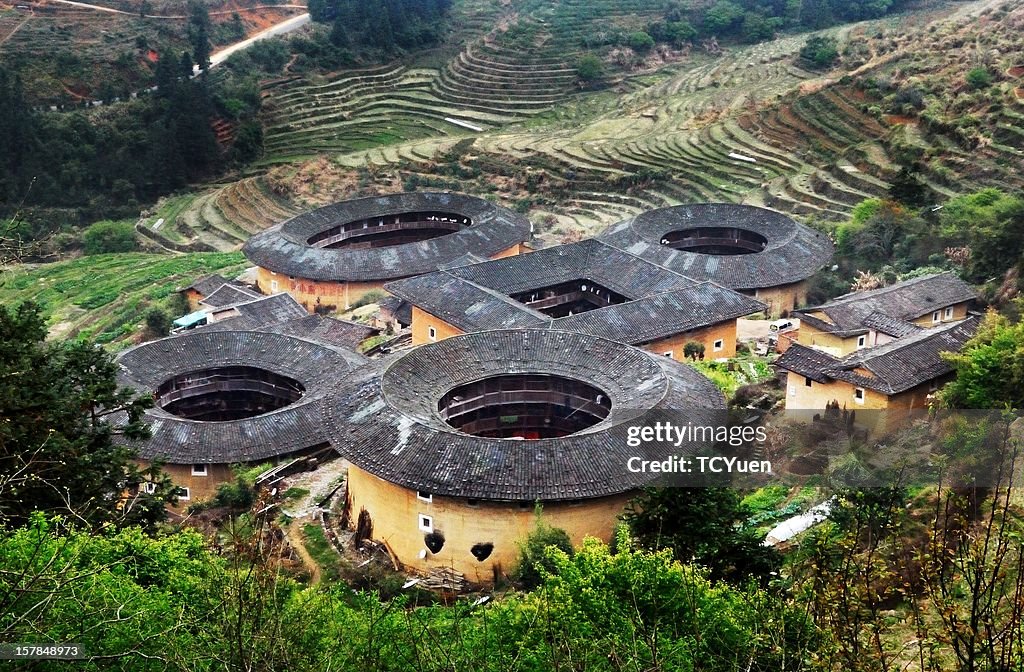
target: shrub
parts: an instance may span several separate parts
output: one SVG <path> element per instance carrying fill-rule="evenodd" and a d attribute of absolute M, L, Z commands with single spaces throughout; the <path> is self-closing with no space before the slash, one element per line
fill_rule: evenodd
<path fill-rule="evenodd" d="M 689 341 L 684 346 L 684 357 L 693 360 L 704 359 L 705 349 L 704 344 L 696 341 Z"/>
<path fill-rule="evenodd" d="M 966 82 L 972 89 L 977 90 L 988 88 L 992 83 L 992 75 L 985 67 L 977 67 L 970 70 L 966 76 Z"/>
<path fill-rule="evenodd" d="M 162 309 L 154 307 L 147 312 L 145 316 L 145 322 L 146 328 L 150 335 L 154 337 L 162 337 L 169 334 L 172 326 L 172 320 L 169 314 Z"/>
<path fill-rule="evenodd" d="M 809 39 L 801 49 L 799 53 L 800 58 L 815 68 L 823 69 L 829 67 L 837 60 L 839 56 L 837 47 L 838 43 L 834 38 L 816 36 Z"/>
<path fill-rule="evenodd" d="M 636 52 L 639 53 L 645 53 L 655 46 L 655 41 L 649 34 L 643 31 L 638 31 L 631 34 L 628 38 L 628 46 Z"/>
<path fill-rule="evenodd" d="M 133 225 L 129 222 L 104 220 L 93 224 L 87 228 L 83 235 L 84 250 L 87 255 L 110 253 L 130 252 L 138 249 Z"/>
<path fill-rule="evenodd" d="M 601 78 L 603 74 L 603 64 L 600 58 L 590 52 L 580 57 L 576 65 L 577 76 L 580 81 L 586 83 L 592 82 Z"/>
<path fill-rule="evenodd" d="M 528 589 L 536 588 L 543 583 L 545 575 L 554 573 L 554 565 L 548 556 L 547 549 L 552 546 L 561 550 L 571 557 L 574 551 L 570 537 L 565 530 L 547 525 L 541 518 L 541 510 L 538 505 L 536 516 L 536 523 L 535 528 L 521 545 L 519 563 L 514 574 L 514 579 Z"/>

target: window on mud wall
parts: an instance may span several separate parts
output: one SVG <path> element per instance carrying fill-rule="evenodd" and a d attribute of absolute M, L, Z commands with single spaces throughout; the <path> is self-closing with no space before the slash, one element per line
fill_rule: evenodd
<path fill-rule="evenodd" d="M 433 531 L 432 517 L 427 515 L 419 514 L 418 518 L 420 531 L 429 533 Z"/>
<path fill-rule="evenodd" d="M 436 329 L 433 327 L 429 327 L 428 330 L 428 338 L 431 340 L 436 340 Z"/>

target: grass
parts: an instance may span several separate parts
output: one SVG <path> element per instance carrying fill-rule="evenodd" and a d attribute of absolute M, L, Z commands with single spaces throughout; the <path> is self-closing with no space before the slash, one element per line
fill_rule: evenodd
<path fill-rule="evenodd" d="M 310 490 L 299 487 L 291 487 L 282 493 L 283 498 L 288 501 L 298 500 L 310 494 Z"/>
<path fill-rule="evenodd" d="M 139 329 L 146 311 L 155 306 L 174 313 L 176 289 L 205 274 L 216 272 L 232 277 L 249 265 L 240 253 L 203 253 L 172 255 L 130 253 L 88 256 L 39 266 L 16 267 L 0 273 L 0 304 L 11 306 L 32 300 L 40 305 L 51 329 L 51 337 L 90 338 L 116 349 L 130 343 L 129 337 Z"/>
<path fill-rule="evenodd" d="M 315 523 L 308 523 L 303 526 L 303 542 L 310 555 L 321 569 L 322 581 L 338 581 L 341 577 L 341 560 L 325 535 L 322 527 Z"/>

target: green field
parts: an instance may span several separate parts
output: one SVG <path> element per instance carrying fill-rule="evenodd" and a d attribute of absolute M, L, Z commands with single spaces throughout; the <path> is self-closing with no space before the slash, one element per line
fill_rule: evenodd
<path fill-rule="evenodd" d="M 153 307 L 171 309 L 176 288 L 188 284 L 196 277 L 216 271 L 231 278 L 248 266 L 241 253 L 202 253 L 171 255 L 132 253 L 89 256 L 57 263 L 11 269 L 0 273 L 0 304 L 11 306 L 30 300 L 40 303 L 48 320 L 52 337 L 74 337 L 91 338 L 116 348 L 127 345 L 129 337 L 138 330 L 146 311 Z"/>

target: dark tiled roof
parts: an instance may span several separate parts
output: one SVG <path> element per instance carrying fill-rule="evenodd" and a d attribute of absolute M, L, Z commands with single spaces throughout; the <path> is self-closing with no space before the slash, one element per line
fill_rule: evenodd
<path fill-rule="evenodd" d="M 742 316 L 765 309 L 763 303 L 709 282 L 700 283 L 594 239 L 388 283 L 387 290 L 464 331 L 471 332 L 502 328 L 547 327 L 588 333 L 631 344 L 642 343 Z M 554 319 L 510 298 L 511 294 L 585 278 L 627 297 L 627 302 L 599 308 L 565 318 Z"/>
<path fill-rule="evenodd" d="M 326 400 L 325 411 L 331 444 L 355 465 L 386 480 L 411 489 L 458 497 L 522 501 L 594 498 L 629 491 L 648 483 L 644 474 L 628 474 L 623 465 L 638 450 L 627 446 L 624 433 L 626 426 L 652 423 L 654 415 L 667 410 L 687 411 L 690 419 L 724 407 L 724 399 L 716 387 L 696 370 L 663 357 L 597 337 L 554 330 L 501 330 L 465 335 L 422 346 L 392 361 L 381 373 L 364 369 L 358 379 L 339 386 L 337 396 Z M 607 394 L 612 406 L 608 418 L 578 433 L 560 438 L 526 441 L 470 436 L 444 423 L 437 410 L 442 395 L 462 384 L 508 373 L 538 373 L 564 376 L 590 384 Z"/>
<path fill-rule="evenodd" d="M 367 325 L 339 319 L 317 315 L 308 315 L 301 318 L 294 319 L 271 326 L 267 330 L 288 335 L 300 337 L 320 343 L 348 349 L 354 351 L 363 341 L 380 333 L 380 329 Z"/>
<path fill-rule="evenodd" d="M 530 309 L 509 297 L 480 285 L 451 275 L 444 270 L 386 284 L 385 289 L 466 332 L 490 329 L 537 326 L 545 325 L 551 320 L 546 315 Z"/>
<path fill-rule="evenodd" d="M 201 304 L 215 308 L 219 308 L 256 299 L 261 296 L 258 292 L 227 282 L 209 294 L 204 294 L 204 298 L 200 300 Z"/>
<path fill-rule="evenodd" d="M 830 261 L 834 248 L 827 236 L 797 223 L 781 213 L 759 207 L 719 203 L 705 203 L 669 207 L 646 212 L 612 226 L 600 236 L 604 242 L 698 280 L 710 280 L 732 289 L 756 289 L 788 284 L 808 278 Z M 704 226 L 711 227 L 732 227 L 751 231 L 765 237 L 768 243 L 762 252 L 736 255 L 713 255 L 676 250 L 661 243 L 665 235 L 673 231 Z"/>
<path fill-rule="evenodd" d="M 893 337 L 903 337 L 918 332 L 923 328 L 918 325 L 904 320 L 886 315 L 878 310 L 865 316 L 862 322 L 864 327 L 886 334 Z"/>
<path fill-rule="evenodd" d="M 840 359 L 798 344 L 791 346 L 777 362 L 778 366 L 822 382 L 833 379 L 876 390 L 888 395 L 900 393 L 953 371 L 953 367 L 940 356 L 944 352 L 958 352 L 977 330 L 979 321 L 976 316 L 967 319 L 920 331 L 880 346 L 859 350 Z M 858 374 L 855 369 L 865 369 L 873 375 Z"/>
<path fill-rule="evenodd" d="M 554 320 L 551 324 L 552 328 L 590 334 L 629 344 L 641 344 L 751 314 L 764 309 L 764 304 L 754 299 L 706 281 L 692 287 L 658 294 L 633 301 Z"/>
<path fill-rule="evenodd" d="M 293 404 L 259 416 L 235 421 L 211 422 L 187 420 L 157 408 L 148 410 L 145 417 L 151 428 L 152 438 L 136 446 L 142 459 L 162 459 L 176 464 L 253 462 L 295 452 L 326 443 L 318 401 L 328 389 L 367 360 L 357 354 L 319 345 L 310 341 L 274 333 L 196 330 L 134 347 L 118 356 L 119 383 L 143 393 L 152 393 L 164 382 L 176 376 L 221 366 L 254 366 L 297 380 L 305 389 L 304 395 Z"/>
<path fill-rule="evenodd" d="M 397 320 L 401 325 L 406 326 L 410 325 L 412 321 L 412 305 L 406 300 L 396 296 L 390 295 L 377 302 L 381 311 L 386 317 L 391 317 Z"/>
<path fill-rule="evenodd" d="M 908 334 L 906 323 L 947 306 L 974 300 L 977 295 L 972 288 L 953 273 L 947 272 L 910 279 L 884 288 L 846 294 L 819 306 L 805 309 L 798 315 L 803 319 L 811 317 L 810 313 L 819 312 L 827 316 L 827 320 L 816 318 L 815 326 L 841 336 L 855 335 L 870 327 L 894 336 Z"/>
<path fill-rule="evenodd" d="M 530 238 L 530 223 L 525 217 L 481 199 L 453 193 L 409 193 L 352 200 L 333 204 L 298 216 L 254 236 L 244 245 L 243 252 L 256 265 L 279 273 L 315 280 L 356 281 L 380 281 L 412 276 L 432 271 L 470 255 L 484 259 Z M 366 218 L 420 210 L 445 210 L 471 218 L 472 225 L 457 232 L 417 243 L 366 249 L 322 249 L 306 244 L 310 237 L 337 225 Z"/>
<path fill-rule="evenodd" d="M 238 314 L 198 328 L 201 331 L 261 331 L 296 336 L 323 344 L 355 350 L 362 341 L 379 333 L 379 329 L 353 322 L 317 315 L 311 315 L 290 295 L 282 293 L 231 306 Z"/>
<path fill-rule="evenodd" d="M 208 296 L 218 289 L 226 284 L 231 284 L 231 281 L 218 274 L 209 274 L 200 277 L 187 286 L 180 289 L 177 291 L 186 291 L 191 289 L 196 291 L 204 296 Z"/>

